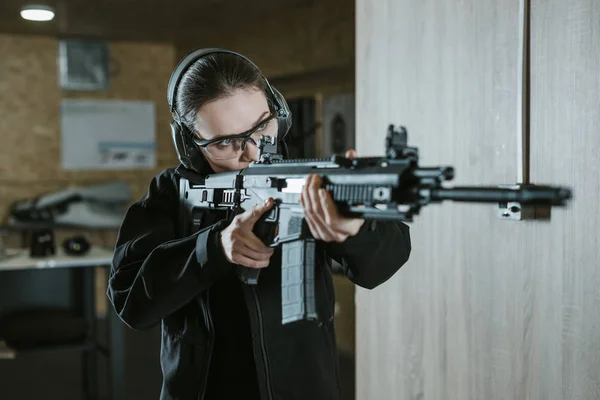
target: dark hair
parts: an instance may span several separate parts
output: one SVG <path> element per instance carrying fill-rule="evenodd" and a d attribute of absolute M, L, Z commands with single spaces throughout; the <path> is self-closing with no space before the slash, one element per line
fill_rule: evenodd
<path fill-rule="evenodd" d="M 189 129 L 193 131 L 195 123 L 196 114 L 199 108 L 208 103 L 230 95 L 234 90 L 253 88 L 261 90 L 266 93 L 267 87 L 260 70 L 243 58 L 233 54 L 216 53 L 204 56 L 191 65 L 182 77 L 177 91 L 176 110 L 181 120 Z"/>

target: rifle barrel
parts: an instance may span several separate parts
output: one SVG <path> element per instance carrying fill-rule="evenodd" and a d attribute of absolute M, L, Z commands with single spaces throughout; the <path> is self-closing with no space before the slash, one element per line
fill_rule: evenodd
<path fill-rule="evenodd" d="M 489 187 L 461 187 L 432 189 L 430 195 L 432 201 L 442 201 L 447 200 L 463 202 L 518 202 L 524 204 L 551 205 L 564 205 L 566 200 L 571 199 L 572 194 L 570 189 L 558 187 L 541 187 L 524 187 L 516 189 Z"/>

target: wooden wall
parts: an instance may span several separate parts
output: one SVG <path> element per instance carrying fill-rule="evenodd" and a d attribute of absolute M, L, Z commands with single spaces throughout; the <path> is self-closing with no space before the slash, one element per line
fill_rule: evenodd
<path fill-rule="evenodd" d="M 443 204 L 426 207 L 411 226 L 413 249 L 411 260 L 389 281 L 373 291 L 357 290 L 357 399 L 600 399 L 600 280 L 597 270 L 600 263 L 599 170 L 600 49 L 600 8 L 594 0 L 534 0 L 531 9 L 531 176 L 534 182 L 573 186 L 575 198 L 571 207 L 553 210 L 551 221 L 498 221 L 494 205 Z M 357 59 L 357 149 L 360 154 L 383 154 L 383 138 L 388 123 L 407 125 L 410 144 L 420 147 L 422 165 L 454 164 L 457 175 L 454 184 L 490 184 L 518 182 L 518 134 L 519 2 L 514 0 L 431 0 L 419 2 L 400 0 L 375 2 L 357 1 Z"/>
<path fill-rule="evenodd" d="M 538 229 L 533 240 L 545 248 L 538 250 L 534 280 L 537 284 L 532 311 L 532 329 L 537 335 L 536 345 L 531 347 L 530 381 L 527 390 L 530 398 L 563 399 L 600 399 L 600 213 L 600 154 L 600 29 L 600 3 L 595 0 L 534 0 L 532 4 L 532 64 L 531 68 L 532 136 L 532 179 L 568 183 L 574 187 L 576 196 L 572 209 L 564 213 L 556 213 L 553 229 Z"/>

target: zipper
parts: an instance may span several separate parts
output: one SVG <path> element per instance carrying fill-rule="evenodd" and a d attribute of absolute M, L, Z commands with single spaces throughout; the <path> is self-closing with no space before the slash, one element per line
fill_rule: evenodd
<path fill-rule="evenodd" d="M 261 349 L 265 371 L 267 389 L 268 397 L 271 400 L 274 398 L 272 393 L 270 371 L 266 351 L 266 346 L 264 336 L 262 317 L 262 313 L 258 296 L 257 292 L 255 287 L 251 287 L 254 298 L 256 304 L 258 316 L 259 334 L 260 339 Z"/>
<path fill-rule="evenodd" d="M 206 365 L 201 395 L 200 395 L 199 399 L 202 400 L 204 399 L 207 387 L 208 380 L 208 376 L 210 371 L 210 367 L 214 342 L 214 330 L 213 323 L 210 311 L 210 288 L 208 288 L 206 292 L 206 303 L 201 302 L 202 308 L 205 309 L 206 322 L 208 327 L 209 333 L 209 344 L 207 353 L 205 367 Z"/>
<path fill-rule="evenodd" d="M 341 387 L 339 371 L 339 361 L 338 352 L 336 346 L 334 346 L 334 342 L 332 338 L 333 334 L 329 324 L 333 324 L 333 315 L 328 322 L 323 325 L 331 351 L 332 361 L 334 362 L 334 366 L 336 377 L 336 381 L 339 394 L 341 396 L 342 392 Z"/>

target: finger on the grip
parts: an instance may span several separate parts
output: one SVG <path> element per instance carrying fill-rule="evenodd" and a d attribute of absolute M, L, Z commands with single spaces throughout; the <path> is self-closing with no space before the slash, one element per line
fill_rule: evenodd
<path fill-rule="evenodd" d="M 313 193 L 315 190 L 315 182 L 319 176 L 311 175 L 307 180 L 307 184 L 301 196 L 301 201 L 304 208 L 305 219 L 314 238 L 320 240 L 328 240 L 327 236 L 320 225 L 318 219 L 318 202 Z"/>
<path fill-rule="evenodd" d="M 313 190 L 318 190 L 322 184 L 322 179 L 320 175 L 316 174 L 315 173 L 312 177 L 310 185 L 311 186 Z"/>
<path fill-rule="evenodd" d="M 307 193 L 305 195 L 306 199 L 310 204 L 310 209 L 314 214 L 319 214 L 320 210 L 320 204 L 318 200 L 318 189 L 320 186 L 320 177 L 314 174 L 308 187 Z"/>
<path fill-rule="evenodd" d="M 312 217 L 317 230 L 321 233 L 321 238 L 325 241 L 329 242 L 337 240 L 338 233 L 334 226 L 332 223 L 331 218 L 327 216 L 326 212 L 323 206 L 320 206 L 319 212 L 315 213 Z M 321 204 L 320 200 L 318 204 Z"/>
<path fill-rule="evenodd" d="M 258 262 L 270 262 L 271 257 L 273 253 L 261 253 L 247 247 L 243 249 L 242 254 L 243 255 L 248 258 Z"/>
<path fill-rule="evenodd" d="M 315 216 L 307 216 L 307 222 L 314 238 L 319 240 L 328 241 L 330 240 L 329 236 L 325 233 L 323 228 Z"/>
<path fill-rule="evenodd" d="M 332 230 L 330 226 L 325 223 L 322 219 L 318 218 L 317 218 L 315 222 L 316 225 L 321 235 L 322 240 L 326 241 L 327 242 L 335 241 L 336 235 Z"/>
<path fill-rule="evenodd" d="M 319 189 L 319 193 L 320 203 L 322 207 L 324 216 L 327 223 L 331 225 L 335 224 L 338 216 L 336 207 L 328 192 L 324 189 Z"/>
<path fill-rule="evenodd" d="M 307 200 L 307 193 L 309 189 L 311 180 L 312 180 L 312 175 L 309 175 L 306 180 L 301 192 L 300 197 L 300 202 L 306 210 L 309 207 L 310 205 Z"/>
<path fill-rule="evenodd" d="M 274 251 L 271 248 L 264 244 L 264 242 L 253 233 L 249 232 L 244 235 L 242 240 L 245 245 L 250 248 L 256 251 L 266 253 Z"/>
<path fill-rule="evenodd" d="M 263 268 L 268 266 L 268 262 L 254 260 L 243 255 L 238 255 L 236 258 L 236 263 L 249 268 Z"/>
<path fill-rule="evenodd" d="M 326 217 L 320 196 L 321 189 L 314 187 L 310 194 L 311 198 L 311 202 L 313 205 L 313 210 L 314 212 L 312 216 L 315 221 L 321 226 L 327 224 L 325 217 Z"/>
<path fill-rule="evenodd" d="M 314 185 L 309 192 L 309 195 L 312 209 L 316 218 L 317 216 L 320 220 L 324 218 L 324 213 L 319 196 L 319 186 Z"/>
<path fill-rule="evenodd" d="M 311 187 L 309 185 L 306 192 L 304 192 L 302 196 L 305 216 L 307 220 L 314 224 L 315 222 L 315 218 L 317 211 L 316 206 L 314 202 L 314 198 L 310 194 Z"/>
<path fill-rule="evenodd" d="M 345 233 L 341 232 L 332 225 L 328 223 L 325 221 L 321 221 L 320 225 L 322 230 L 326 237 L 329 241 L 339 241 L 339 237 Z"/>
<path fill-rule="evenodd" d="M 309 189 L 310 191 L 310 187 L 311 186 L 307 185 L 301 194 L 301 203 L 303 207 L 305 214 L 312 214 L 314 211 L 313 205 L 310 196 L 308 193 Z"/>

